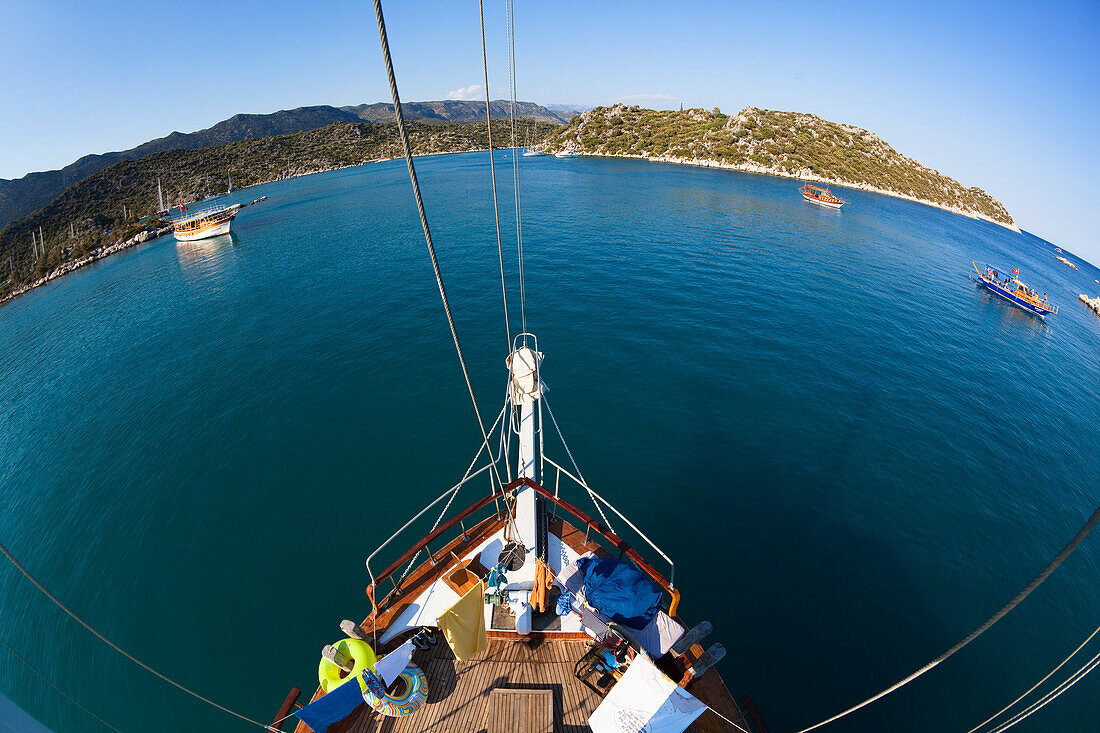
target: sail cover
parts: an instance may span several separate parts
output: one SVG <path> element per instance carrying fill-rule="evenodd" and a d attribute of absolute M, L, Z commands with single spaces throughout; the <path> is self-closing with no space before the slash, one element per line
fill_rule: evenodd
<path fill-rule="evenodd" d="M 628 563 L 609 558 L 581 557 L 576 562 L 577 569 L 584 574 L 585 601 L 607 618 L 635 629 L 643 629 L 652 619 L 660 607 L 661 591 L 648 577 Z"/>
<path fill-rule="evenodd" d="M 662 673 L 643 652 L 636 657 L 622 678 L 611 690 L 589 718 L 588 723 L 593 733 L 683 733 L 702 713 L 707 706 L 678 686 Z"/>

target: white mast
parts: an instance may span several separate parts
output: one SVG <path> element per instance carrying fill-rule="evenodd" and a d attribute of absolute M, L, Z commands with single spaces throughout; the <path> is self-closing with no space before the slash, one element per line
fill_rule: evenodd
<path fill-rule="evenodd" d="M 163 198 L 161 184 L 161 180 L 158 175 L 158 199 L 159 207 L 158 211 L 165 211 L 165 207 L 163 202 Z"/>
<path fill-rule="evenodd" d="M 507 361 L 511 374 L 509 393 L 512 409 L 512 426 L 519 434 L 519 448 L 517 470 L 518 477 L 537 480 L 536 415 L 535 404 L 541 397 L 544 387 L 541 381 L 539 365 L 543 357 L 537 350 L 537 343 L 530 334 L 520 334 L 516 340 L 524 345 L 512 351 Z M 511 538 L 523 544 L 525 551 L 525 560 L 517 579 L 534 580 L 534 556 L 538 545 L 537 494 L 530 486 L 521 486 L 516 493 L 514 530 L 517 536 Z M 516 631 L 525 636 L 531 630 L 531 611 L 526 598 L 522 596 L 519 601 L 516 617 Z M 535 344 L 536 349 L 528 346 L 529 342 Z"/>
<path fill-rule="evenodd" d="M 231 170 L 228 173 L 228 188 L 227 193 L 231 193 L 233 189 L 232 188 Z"/>

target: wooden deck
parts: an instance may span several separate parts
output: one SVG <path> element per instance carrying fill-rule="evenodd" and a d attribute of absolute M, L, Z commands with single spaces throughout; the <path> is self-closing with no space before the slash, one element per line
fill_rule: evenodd
<path fill-rule="evenodd" d="M 488 651 L 464 663 L 456 660 L 445 642 L 415 653 L 414 660 L 426 673 L 429 691 L 426 706 L 409 717 L 398 719 L 383 717 L 362 704 L 350 717 L 328 729 L 332 733 L 492 733 L 490 697 L 494 689 L 550 690 L 553 702 L 553 730 L 557 733 L 581 733 L 588 730 L 587 719 L 603 699 L 573 675 L 574 666 L 590 647 L 584 634 L 533 634 L 528 638 L 517 637 L 512 631 L 490 632 Z M 417 596 L 450 569 L 453 563 L 423 561 L 400 584 L 400 593 L 390 592 L 378 600 L 378 606 L 360 625 L 368 633 L 386 629 Z M 715 668 L 688 684 L 687 690 L 706 704 L 742 726 L 745 731 L 752 730 Z M 446 559 L 453 553 L 463 558 L 504 525 L 500 515 L 491 515 L 435 551 L 433 556 Z M 593 536 L 555 515 L 549 518 L 549 529 L 578 554 L 590 550 L 600 556 L 609 555 Z M 728 733 L 731 726 L 710 713 L 705 713 L 688 729 L 694 733 Z M 683 664 L 665 656 L 659 664 L 670 679 L 678 680 L 683 673 Z M 395 648 L 413 633 L 409 630 L 376 650 L 380 656 Z M 312 733 L 309 727 L 299 721 L 294 733 Z M 322 696 L 318 688 L 311 700 Z"/>
<path fill-rule="evenodd" d="M 573 676 L 574 665 L 589 647 L 586 641 L 543 638 L 520 640 L 492 638 L 487 651 L 466 662 L 458 662 L 444 642 L 426 651 L 417 651 L 413 659 L 427 674 L 429 692 L 426 707 L 404 719 L 384 718 L 361 705 L 346 729 L 347 733 L 399 733 L 431 731 L 435 733 L 493 733 L 490 727 L 490 697 L 494 689 L 549 690 L 553 700 L 553 729 L 555 733 L 579 733 L 589 730 L 586 720 L 602 699 Z"/>

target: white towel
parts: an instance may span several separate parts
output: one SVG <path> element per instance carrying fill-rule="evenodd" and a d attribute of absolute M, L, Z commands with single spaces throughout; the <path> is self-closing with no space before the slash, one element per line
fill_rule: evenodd
<path fill-rule="evenodd" d="M 414 648 L 413 642 L 409 640 L 399 647 L 376 662 L 374 670 L 382 679 L 385 685 L 389 687 L 397 677 L 408 665 L 411 660 Z"/>

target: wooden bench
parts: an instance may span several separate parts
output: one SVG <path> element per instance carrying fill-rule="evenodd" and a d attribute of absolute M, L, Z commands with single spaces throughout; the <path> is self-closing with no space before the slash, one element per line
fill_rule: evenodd
<path fill-rule="evenodd" d="M 526 690 L 522 689 L 502 689 L 498 688 L 491 691 L 490 700 L 489 733 L 553 733 L 553 694 L 551 689 Z"/>

